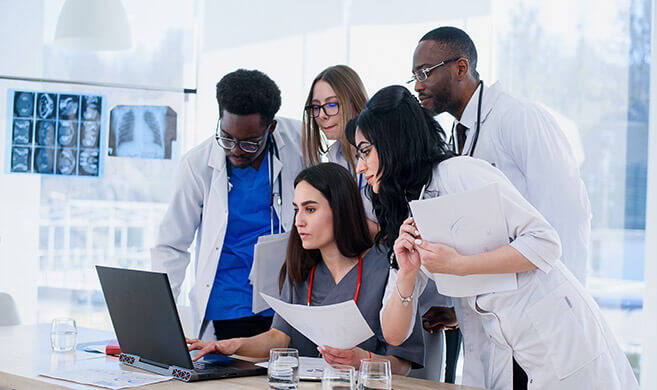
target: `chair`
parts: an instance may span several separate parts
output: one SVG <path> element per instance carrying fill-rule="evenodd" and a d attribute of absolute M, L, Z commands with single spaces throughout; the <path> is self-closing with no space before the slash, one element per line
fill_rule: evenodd
<path fill-rule="evenodd" d="M 0 293 L 0 326 L 20 325 L 20 320 L 16 304 L 12 296 L 6 293 Z"/>

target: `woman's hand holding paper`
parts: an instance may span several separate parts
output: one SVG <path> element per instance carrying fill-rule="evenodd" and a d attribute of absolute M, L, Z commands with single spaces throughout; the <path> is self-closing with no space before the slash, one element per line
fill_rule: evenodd
<path fill-rule="evenodd" d="M 449 246 L 437 243 L 433 243 L 419 239 L 415 241 L 415 247 L 419 256 L 421 263 L 429 272 L 434 273 L 457 275 L 465 275 L 465 273 L 461 271 L 459 265 L 464 265 L 463 258 L 465 256 L 460 255 L 455 249 Z"/>
<path fill-rule="evenodd" d="M 360 365 L 360 360 L 369 358 L 370 354 L 366 351 L 360 348 L 356 347 L 349 349 L 341 349 L 333 348 L 325 345 L 317 348 L 326 362 L 332 365 L 347 365 L 352 366 L 356 369 L 359 369 Z"/>

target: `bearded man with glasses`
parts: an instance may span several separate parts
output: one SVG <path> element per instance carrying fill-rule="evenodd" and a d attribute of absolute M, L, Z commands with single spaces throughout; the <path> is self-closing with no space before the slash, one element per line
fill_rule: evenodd
<path fill-rule="evenodd" d="M 560 236 L 563 250 L 562 261 L 581 283 L 585 285 L 591 216 L 589 199 L 568 139 L 553 116 L 541 105 L 514 97 L 507 93 L 498 82 L 485 87 L 477 71 L 477 51 L 473 42 L 466 32 L 454 27 L 440 27 L 429 32 L 420 39 L 413 56 L 413 84 L 422 106 L 435 115 L 446 112 L 455 118 L 450 141 L 454 153 L 478 158 L 489 162 L 503 172 L 518 190 L 547 220 L 556 230 Z M 513 389 L 527 389 L 528 377 L 522 368 L 523 362 L 517 362 L 514 357 L 478 351 L 483 335 L 477 328 L 468 329 L 461 327 L 466 358 L 464 364 L 463 385 L 484 387 L 483 374 L 478 356 L 494 356 L 498 362 L 513 368 Z M 438 333 L 444 328 L 456 325 L 454 310 L 457 318 L 474 314 L 461 298 L 454 298 L 454 309 L 442 307 L 439 301 L 431 305 L 428 298 L 422 306 L 422 296 L 419 302 L 426 312 L 422 319 L 425 329 L 433 334 Z M 454 379 L 459 336 L 457 331 L 447 331 L 447 363 L 446 382 Z M 431 299 L 442 300 L 436 292 Z"/>
<path fill-rule="evenodd" d="M 189 247 L 196 236 L 195 265 L 195 278 L 190 294 L 194 331 L 190 337 L 208 340 L 252 336 L 269 330 L 274 312 L 270 309 L 256 313 L 252 311 L 253 288 L 248 279 L 253 261 L 254 247 L 260 236 L 289 231 L 293 222 L 293 180 L 302 169 L 301 134 L 301 121 L 275 117 L 281 105 L 280 89 L 267 75 L 256 70 L 240 69 L 224 76 L 216 86 L 219 119 L 213 135 L 189 152 L 180 160 L 172 199 L 160 227 L 155 247 L 151 250 L 152 270 L 168 273 L 174 296 L 178 298 L 190 258 Z"/>

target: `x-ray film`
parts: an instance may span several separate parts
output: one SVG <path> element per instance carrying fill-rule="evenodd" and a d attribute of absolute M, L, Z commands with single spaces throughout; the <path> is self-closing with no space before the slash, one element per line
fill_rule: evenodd
<path fill-rule="evenodd" d="M 108 146 L 108 156 L 159 159 L 172 159 L 172 149 L 175 145 L 174 141 L 177 137 L 177 113 L 168 106 L 119 105 L 113 108 L 110 113 L 110 128 Z"/>
<path fill-rule="evenodd" d="M 106 132 L 104 126 L 106 106 L 103 96 L 65 93 L 8 90 L 7 152 L 5 159 L 6 170 L 11 173 L 27 173 L 72 176 L 102 177 L 104 163 L 104 148 L 103 141 Z"/>

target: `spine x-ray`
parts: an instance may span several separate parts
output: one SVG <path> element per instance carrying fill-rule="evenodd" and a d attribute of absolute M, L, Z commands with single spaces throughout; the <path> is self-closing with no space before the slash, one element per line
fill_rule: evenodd
<path fill-rule="evenodd" d="M 113 108 L 110 113 L 110 129 L 108 145 L 108 155 L 118 157 L 148 158 L 155 159 L 171 159 L 173 142 L 176 138 L 177 113 L 167 106 L 120 105 Z"/>
<path fill-rule="evenodd" d="M 10 90 L 8 99 L 11 115 L 8 127 L 9 140 L 8 171 L 14 173 L 30 173 L 75 176 L 100 176 L 101 138 L 104 133 L 102 128 L 103 96 L 67 94 L 63 93 L 20 91 Z"/>

